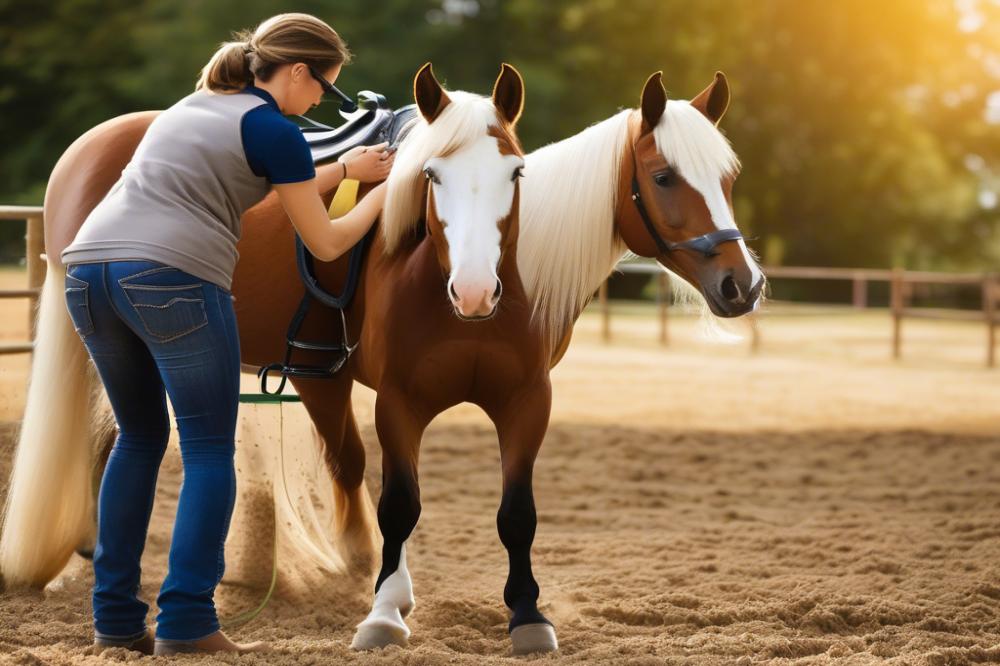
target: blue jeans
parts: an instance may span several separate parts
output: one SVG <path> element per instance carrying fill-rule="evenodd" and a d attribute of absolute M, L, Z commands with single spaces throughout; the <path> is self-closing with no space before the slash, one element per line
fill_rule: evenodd
<path fill-rule="evenodd" d="M 238 405 L 240 358 L 237 327 L 231 293 L 210 282 L 159 262 L 140 260 L 69 264 L 64 285 L 69 314 L 99 373 L 120 429 L 105 469 L 98 497 L 97 542 L 94 557 L 93 612 L 97 636 L 115 638 L 141 636 L 146 630 L 145 619 L 149 606 L 138 598 L 141 560 L 154 498 L 159 465 L 166 448 L 170 430 L 165 393 L 174 407 L 184 472 L 169 555 L 169 570 L 158 595 L 157 638 L 194 641 L 220 629 L 212 596 L 224 573 L 224 545 L 235 499 L 234 440 Z"/>

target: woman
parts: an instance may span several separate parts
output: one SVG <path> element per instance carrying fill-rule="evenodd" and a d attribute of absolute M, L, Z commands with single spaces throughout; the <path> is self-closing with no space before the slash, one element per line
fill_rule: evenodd
<path fill-rule="evenodd" d="M 236 645 L 220 630 L 212 595 L 224 572 L 224 544 L 235 499 L 234 443 L 239 387 L 240 351 L 230 285 L 236 262 L 241 214 L 274 189 L 296 230 L 315 257 L 328 262 L 351 248 L 373 224 L 384 201 L 384 183 L 374 189 L 346 216 L 330 221 L 321 197 L 346 177 L 372 183 L 387 177 L 393 159 L 383 146 L 354 150 L 335 163 L 315 168 L 300 129 L 281 114 L 301 114 L 318 104 L 351 56 L 342 39 L 326 23 L 309 15 L 294 13 L 274 16 L 236 41 L 223 44 L 204 68 L 194 92 L 159 115 L 150 126 L 121 177 L 87 219 L 74 240 L 61 254 L 66 270 L 67 308 L 107 391 L 120 430 L 100 486 L 93 600 L 96 646 L 122 646 L 148 654 L 260 650 L 263 644 Z M 165 395 L 169 395 L 178 426 L 184 473 L 170 551 L 168 573 L 159 593 L 155 640 L 144 624 L 148 605 L 139 599 L 140 566 L 159 466 L 170 434 Z"/>

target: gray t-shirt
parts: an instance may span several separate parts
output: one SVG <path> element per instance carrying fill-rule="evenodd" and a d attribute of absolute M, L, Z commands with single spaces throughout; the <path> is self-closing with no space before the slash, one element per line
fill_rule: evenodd
<path fill-rule="evenodd" d="M 154 119 L 118 181 L 88 216 L 72 243 L 61 252 L 61 260 L 65 264 L 125 259 L 147 259 L 173 266 L 229 290 L 238 256 L 236 244 L 241 234 L 241 214 L 265 197 L 272 187 L 267 178 L 253 173 L 246 156 L 241 136 L 242 115 L 266 101 L 255 95 L 214 93 L 203 89 L 186 96 Z"/>

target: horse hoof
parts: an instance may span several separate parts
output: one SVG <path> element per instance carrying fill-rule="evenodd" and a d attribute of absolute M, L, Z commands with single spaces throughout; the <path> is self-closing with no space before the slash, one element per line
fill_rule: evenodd
<path fill-rule="evenodd" d="M 545 623 L 524 624 L 515 628 L 509 633 L 513 644 L 513 654 L 518 655 L 541 652 L 551 652 L 559 649 L 555 631 L 551 625 Z"/>
<path fill-rule="evenodd" d="M 382 648 L 392 645 L 397 645 L 401 647 L 407 647 L 410 630 L 404 625 L 400 626 L 388 624 L 373 624 L 367 625 L 363 624 L 358 627 L 351 644 L 353 650 L 362 651 Z"/>

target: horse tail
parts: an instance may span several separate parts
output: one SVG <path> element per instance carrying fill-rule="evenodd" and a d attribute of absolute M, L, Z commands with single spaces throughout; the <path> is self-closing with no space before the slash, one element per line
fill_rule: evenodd
<path fill-rule="evenodd" d="M 43 586 L 57 575 L 78 547 L 93 540 L 95 530 L 93 482 L 91 404 L 97 378 L 85 348 L 69 317 L 64 292 L 65 267 L 55 258 L 49 257 L 46 277 L 42 289 L 36 323 L 36 336 L 25 409 L 8 489 L 0 545 L 0 572 L 6 585 Z"/>

